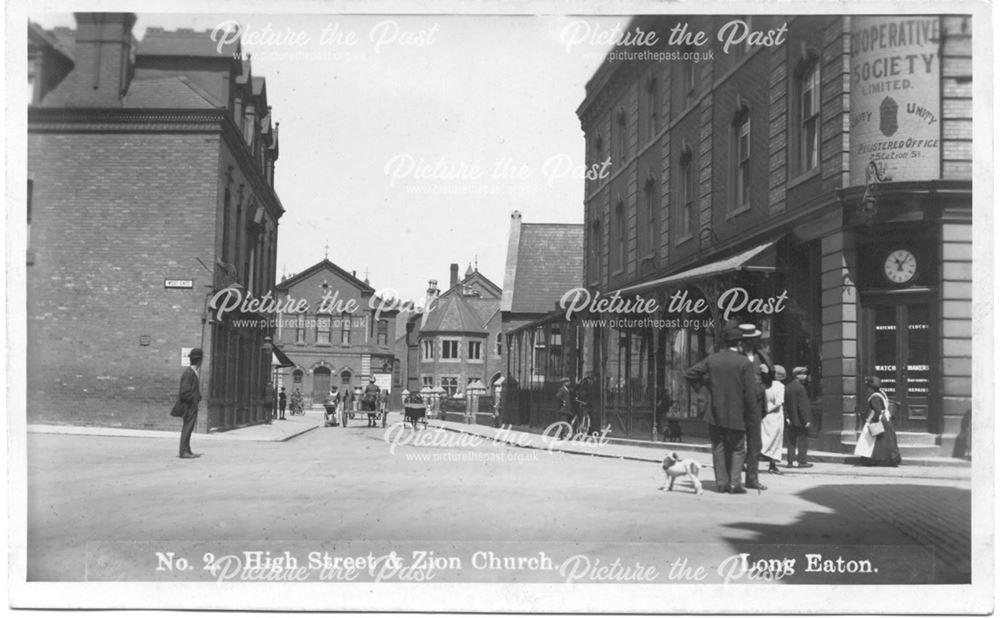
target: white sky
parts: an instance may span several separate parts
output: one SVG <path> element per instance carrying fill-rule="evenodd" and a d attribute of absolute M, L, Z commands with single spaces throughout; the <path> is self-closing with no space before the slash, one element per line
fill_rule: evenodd
<path fill-rule="evenodd" d="M 584 98 L 584 87 L 610 46 L 594 41 L 567 46 L 566 25 L 575 23 L 578 33 L 596 33 L 627 26 L 629 17 L 400 15 L 158 15 L 140 13 L 134 32 L 140 39 L 146 27 L 210 29 L 229 19 L 242 24 L 246 38 L 269 31 L 291 36 L 270 46 L 244 38 L 243 51 L 253 53 L 253 74 L 265 76 L 275 121 L 280 122 L 280 156 L 276 168 L 276 190 L 287 212 L 280 221 L 278 274 L 299 272 L 324 257 L 324 244 L 330 243 L 329 259 L 362 278 L 366 270 L 375 289 L 393 287 L 403 298 L 422 299 L 429 278 L 447 284 L 450 263 L 458 262 L 462 273 L 478 257 L 479 270 L 502 287 L 511 210 L 521 210 L 525 222 L 582 222 L 584 185 L 580 175 L 546 166 L 567 162 L 580 169 L 585 164 L 583 135 L 575 111 Z M 76 25 L 71 13 L 29 15 L 44 27 Z M 444 171 L 419 178 L 412 163 Z M 321 45 L 324 29 L 341 37 Z M 309 38 L 304 46 L 287 42 L 295 36 Z M 514 171 L 524 165 L 520 179 Z"/>

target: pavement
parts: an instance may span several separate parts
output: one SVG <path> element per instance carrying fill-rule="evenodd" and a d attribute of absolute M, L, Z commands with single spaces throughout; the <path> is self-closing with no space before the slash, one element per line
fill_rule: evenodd
<path fill-rule="evenodd" d="M 450 431 L 468 434 L 518 447 L 579 455 L 655 463 L 661 463 L 667 453 L 676 452 L 697 455 L 694 459 L 711 464 L 711 450 L 708 444 L 672 443 L 618 439 L 582 438 L 578 440 L 555 440 L 534 432 L 520 431 L 509 428 L 498 428 L 431 419 L 428 425 Z M 785 474 L 842 475 L 865 477 L 957 479 L 969 480 L 972 475 L 971 463 L 963 460 L 930 457 L 908 458 L 898 468 L 869 467 L 857 465 L 855 457 L 847 454 L 809 451 L 809 461 L 814 465 L 808 469 L 778 467 Z M 761 463 L 761 478 L 769 477 L 765 465 Z"/>
<path fill-rule="evenodd" d="M 268 424 L 260 424 L 222 432 L 197 433 L 193 435 L 193 441 L 225 442 L 234 441 L 257 442 L 283 442 L 323 426 L 323 413 L 318 411 L 307 411 L 305 415 L 295 416 L 287 415 L 285 420 L 275 420 Z M 167 431 L 91 426 L 28 424 L 27 433 L 37 433 L 67 435 L 82 435 L 116 437 L 179 439 L 179 430 Z"/>

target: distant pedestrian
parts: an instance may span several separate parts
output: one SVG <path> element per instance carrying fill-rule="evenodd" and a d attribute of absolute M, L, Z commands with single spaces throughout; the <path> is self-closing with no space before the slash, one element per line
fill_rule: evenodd
<path fill-rule="evenodd" d="M 561 421 L 570 422 L 573 420 L 573 415 L 571 401 L 570 385 L 571 381 L 568 377 L 562 378 L 560 387 L 557 391 L 555 396 L 557 403 L 557 409 Z"/>
<path fill-rule="evenodd" d="M 274 416 L 275 396 L 273 382 L 268 381 L 264 387 L 263 400 L 263 405 L 265 412 L 264 416 L 266 423 L 270 424 Z"/>
<path fill-rule="evenodd" d="M 723 493 L 745 494 L 746 490 L 741 482 L 743 464 L 747 454 L 746 441 L 747 418 L 754 418 L 758 403 L 753 365 L 746 356 L 742 332 L 735 322 L 725 324 L 723 334 L 727 348 L 712 354 L 686 371 L 685 378 L 696 387 L 707 386 L 711 401 L 707 404 L 706 416 L 709 436 L 712 446 L 716 490 Z"/>
<path fill-rule="evenodd" d="M 285 387 L 281 386 L 279 391 L 278 400 L 279 415 L 280 420 L 286 420 L 285 416 L 287 403 L 287 397 Z"/>
<path fill-rule="evenodd" d="M 766 490 L 766 486 L 759 481 L 759 461 L 761 457 L 762 446 L 761 421 L 765 413 L 766 401 L 766 390 L 759 367 L 763 366 L 766 374 L 770 375 L 773 371 L 773 365 L 766 353 L 757 346 L 763 333 L 752 324 L 739 324 L 743 337 L 744 351 L 750 361 L 754 370 L 754 388 L 757 404 L 751 415 L 746 418 L 747 449 L 746 465 L 746 478 L 745 487 L 749 489 Z"/>
<path fill-rule="evenodd" d="M 798 366 L 793 369 L 793 379 L 786 385 L 785 398 L 786 430 L 788 446 L 787 459 L 789 468 L 795 467 L 804 468 L 813 467 L 807 460 L 808 450 L 808 437 L 811 426 L 811 418 L 810 401 L 805 386 L 809 378 L 807 367 Z"/>
<path fill-rule="evenodd" d="M 765 387 L 766 403 L 765 414 L 761 423 L 762 448 L 761 455 L 768 460 L 769 464 L 768 472 L 772 474 L 783 474 L 776 464 L 782 460 L 784 448 L 785 407 L 785 387 L 783 381 L 786 377 L 786 369 L 780 365 L 774 365 L 774 375 L 765 377 L 767 365 L 761 365 L 760 369 Z"/>
<path fill-rule="evenodd" d="M 892 424 L 888 398 L 882 390 L 880 378 L 874 376 L 865 378 L 865 384 L 873 391 L 868 398 L 869 415 L 861 431 L 871 431 L 870 426 L 881 422 L 881 432 L 874 436 L 875 441 L 871 456 L 860 458 L 860 464 L 868 466 L 886 466 L 897 467 L 901 460 L 896 433 Z"/>
<path fill-rule="evenodd" d="M 183 372 L 180 380 L 179 393 L 179 402 L 183 407 L 183 424 L 180 438 L 179 457 L 185 459 L 193 459 L 201 456 L 192 452 L 190 446 L 190 439 L 196 424 L 199 404 L 201 399 L 199 375 L 204 352 L 199 348 L 193 348 L 188 355 L 190 363 Z"/>
<path fill-rule="evenodd" d="M 368 427 L 373 427 L 377 426 L 376 418 L 378 411 L 378 406 L 381 389 L 378 386 L 374 377 L 371 377 L 368 385 L 364 388 L 362 402 L 362 409 L 367 413 Z"/>

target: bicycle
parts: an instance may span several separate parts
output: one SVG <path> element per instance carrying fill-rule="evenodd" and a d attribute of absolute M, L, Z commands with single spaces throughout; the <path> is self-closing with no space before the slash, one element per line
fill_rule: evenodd
<path fill-rule="evenodd" d="M 578 411 L 575 415 L 569 412 L 561 410 L 560 415 L 563 420 L 560 420 L 553 437 L 559 440 L 567 440 L 580 435 L 589 435 L 590 429 L 590 416 L 587 412 L 587 407 L 584 402 L 577 400 Z"/>

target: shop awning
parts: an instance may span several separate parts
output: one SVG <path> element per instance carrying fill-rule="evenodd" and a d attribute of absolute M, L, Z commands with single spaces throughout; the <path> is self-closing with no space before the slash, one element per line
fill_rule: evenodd
<path fill-rule="evenodd" d="M 276 347 L 272 347 L 272 366 L 281 368 L 286 367 L 291 367 L 295 366 L 295 363 L 291 361 L 287 355 L 280 349 Z"/>
<path fill-rule="evenodd" d="M 629 286 L 617 291 L 621 294 L 631 294 L 655 288 L 684 284 L 719 275 L 738 271 L 771 272 L 775 270 L 775 258 L 773 249 L 775 242 L 771 241 L 728 258 L 707 264 L 698 266 L 679 273 L 658 279 Z"/>

